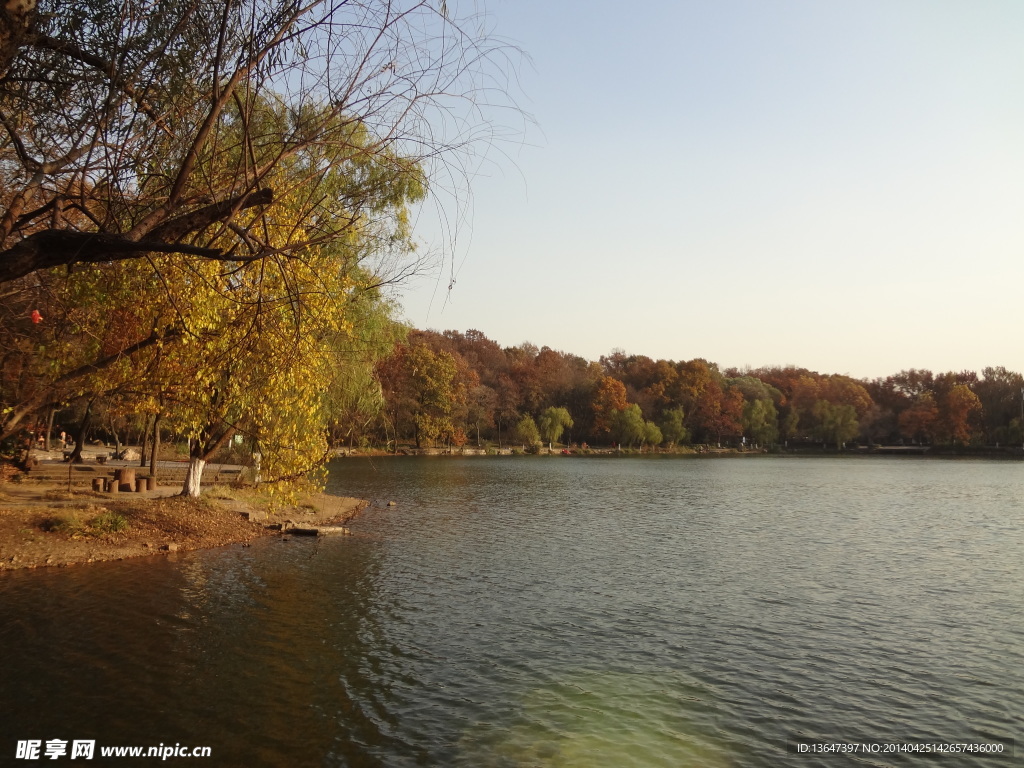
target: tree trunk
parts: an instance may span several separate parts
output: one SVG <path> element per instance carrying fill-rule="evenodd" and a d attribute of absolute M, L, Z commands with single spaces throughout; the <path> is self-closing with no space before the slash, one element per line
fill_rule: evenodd
<path fill-rule="evenodd" d="M 150 436 L 151 428 L 156 416 L 151 417 L 147 415 L 145 425 L 145 429 L 141 443 L 140 467 L 145 467 L 147 463 L 147 455 L 146 451 Z"/>
<path fill-rule="evenodd" d="M 212 435 L 215 428 L 208 428 L 202 433 L 208 436 L 206 440 L 199 438 L 190 441 L 190 463 L 180 496 L 198 498 L 201 493 L 201 479 L 203 470 L 209 459 L 213 455 L 233 437 L 236 431 L 235 427 L 229 427 L 215 439 Z"/>
<path fill-rule="evenodd" d="M 12 62 L 31 35 L 34 19 L 36 18 L 35 3 L 7 3 L 5 8 L 0 14 L 0 78 L 6 75 Z"/>
<path fill-rule="evenodd" d="M 196 456 L 191 456 L 189 465 L 181 495 L 193 498 L 198 498 L 201 494 L 201 477 L 207 461 Z"/>
<path fill-rule="evenodd" d="M 93 400 L 90 400 L 87 406 L 83 417 L 80 423 L 76 438 L 76 444 L 73 452 L 70 458 L 70 463 L 82 463 L 82 451 L 88 434 L 91 411 Z"/>
<path fill-rule="evenodd" d="M 150 476 L 155 479 L 157 478 L 158 462 L 158 457 L 160 445 L 160 420 L 161 414 L 157 413 L 154 417 L 152 443 L 150 463 Z"/>
<path fill-rule="evenodd" d="M 45 441 L 45 449 L 48 453 L 51 449 L 53 425 L 56 409 L 51 407 L 50 411 Z"/>

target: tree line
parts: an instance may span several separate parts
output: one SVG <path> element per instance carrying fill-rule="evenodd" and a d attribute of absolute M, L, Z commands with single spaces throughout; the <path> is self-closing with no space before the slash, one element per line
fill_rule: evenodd
<path fill-rule="evenodd" d="M 541 441 L 646 447 L 698 444 L 763 446 L 809 443 L 840 447 L 846 444 L 1019 445 L 1024 439 L 1021 419 L 1024 376 L 1004 368 L 938 373 L 914 369 L 867 381 L 794 367 L 725 368 L 700 358 L 684 361 L 662 360 L 616 351 L 595 361 L 530 343 L 504 348 L 478 331 L 414 331 L 376 366 L 384 401 L 381 413 L 361 430 L 350 428 L 340 439 L 395 445 L 398 440 L 417 445 L 532 445 Z"/>

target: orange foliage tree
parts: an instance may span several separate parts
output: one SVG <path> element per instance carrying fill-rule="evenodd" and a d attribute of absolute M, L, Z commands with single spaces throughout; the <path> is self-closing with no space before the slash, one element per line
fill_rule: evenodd
<path fill-rule="evenodd" d="M 600 381 L 594 396 L 592 407 L 594 418 L 594 432 L 603 436 L 610 434 L 612 428 L 615 411 L 624 411 L 627 407 L 626 390 L 625 386 L 621 381 L 606 375 Z"/>

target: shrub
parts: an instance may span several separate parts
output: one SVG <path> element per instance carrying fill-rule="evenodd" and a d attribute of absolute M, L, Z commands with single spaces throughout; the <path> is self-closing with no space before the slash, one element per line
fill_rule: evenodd
<path fill-rule="evenodd" d="M 44 521 L 41 527 L 45 530 L 62 534 L 71 537 L 80 537 L 88 534 L 88 525 L 79 512 L 73 511 L 71 512 L 61 513 Z"/>

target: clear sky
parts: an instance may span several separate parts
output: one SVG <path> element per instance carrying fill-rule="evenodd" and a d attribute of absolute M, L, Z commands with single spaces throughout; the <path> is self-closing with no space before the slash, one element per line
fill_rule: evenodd
<path fill-rule="evenodd" d="M 1000 365 L 1024 372 L 1024 2 L 1017 0 L 712 0 L 631 4 L 601 0 L 586 3 L 492 0 L 487 7 L 495 32 L 518 43 L 533 60 L 520 69 L 521 104 L 537 123 L 475 182 L 470 227 L 462 231 L 455 256 L 456 284 L 448 293 L 450 275 L 413 281 L 400 294 L 407 319 L 419 328 L 479 330 L 506 346 L 528 341 L 595 359 L 615 348 L 662 359 L 705 358 L 725 366 L 793 365 L 869 378 L 913 367 L 944 371 Z M 428 245 L 439 245 L 437 227 L 424 215 L 419 234 Z"/>

